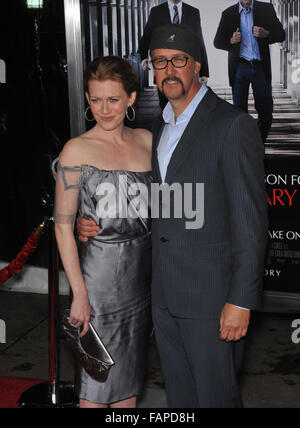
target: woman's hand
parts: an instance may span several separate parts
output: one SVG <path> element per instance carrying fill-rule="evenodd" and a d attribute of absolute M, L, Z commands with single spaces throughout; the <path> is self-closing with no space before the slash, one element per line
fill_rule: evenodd
<path fill-rule="evenodd" d="M 80 339 L 86 334 L 89 328 L 89 323 L 91 311 L 89 300 L 87 294 L 83 296 L 77 296 L 79 297 L 74 296 L 70 312 L 69 323 L 79 328 L 83 325 L 83 329 L 80 335 Z"/>

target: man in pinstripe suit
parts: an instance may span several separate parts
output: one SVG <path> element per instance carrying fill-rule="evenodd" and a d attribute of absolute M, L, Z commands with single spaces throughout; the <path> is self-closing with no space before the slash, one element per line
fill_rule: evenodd
<path fill-rule="evenodd" d="M 264 183 L 264 153 L 258 128 L 251 117 L 217 97 L 212 90 L 200 84 L 197 78 L 201 61 L 198 39 L 188 29 L 170 25 L 154 30 L 150 47 L 153 66 L 159 90 L 168 98 L 169 103 L 154 126 L 152 159 L 154 180 L 170 186 L 174 183 L 204 183 L 205 192 L 204 226 L 200 229 L 186 229 L 187 218 L 152 219 L 153 266 L 152 273 L 152 296 L 154 328 L 163 370 L 169 406 L 190 408 L 205 407 L 242 407 L 237 381 L 237 372 L 240 365 L 244 340 L 248 327 L 251 310 L 259 307 L 261 294 L 265 251 L 267 235 L 267 207 Z M 193 195 L 193 207 L 197 204 L 196 195 Z"/>
<path fill-rule="evenodd" d="M 152 218 L 152 290 L 153 320 L 157 344 L 161 360 L 169 407 L 178 408 L 221 407 L 242 407 L 238 386 L 237 376 L 250 317 L 250 311 L 259 307 L 261 297 L 265 250 L 267 237 L 267 205 L 264 182 L 264 153 L 258 129 L 254 120 L 246 113 L 235 108 L 219 98 L 197 78 L 201 62 L 198 37 L 190 29 L 175 25 L 168 25 L 154 30 L 150 47 L 155 75 L 159 89 L 168 98 L 169 102 L 154 127 L 152 157 L 153 176 L 156 183 L 172 186 L 176 183 L 184 187 L 187 182 L 195 186 L 191 202 L 194 208 L 197 204 L 197 194 L 195 188 L 198 183 L 204 183 L 204 223 L 201 228 L 187 228 L 186 224 L 192 219 L 185 214 L 181 217 Z M 91 223 L 87 222 L 86 234 L 81 223 L 81 236 L 92 236 Z M 172 193 L 170 206 L 175 201 Z"/>

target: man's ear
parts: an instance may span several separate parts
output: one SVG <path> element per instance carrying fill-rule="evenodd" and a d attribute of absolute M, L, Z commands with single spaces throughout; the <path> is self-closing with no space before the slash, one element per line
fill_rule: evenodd
<path fill-rule="evenodd" d="M 196 61 L 195 62 L 195 74 L 199 74 L 200 70 L 201 70 L 201 66 L 200 62 Z"/>

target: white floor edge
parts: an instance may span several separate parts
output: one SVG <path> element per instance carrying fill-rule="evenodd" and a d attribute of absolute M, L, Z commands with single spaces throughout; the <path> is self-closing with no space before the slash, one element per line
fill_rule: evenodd
<path fill-rule="evenodd" d="M 16 274 L 12 277 L 5 283 L 0 286 L 0 291 L 25 292 L 41 294 L 48 294 L 48 269 L 29 266 L 24 266 L 21 272 Z M 69 295 L 70 288 L 66 276 L 64 272 L 59 272 L 59 293 L 62 295 Z M 0 270 L 7 266 L 8 263 L 0 261 Z"/>

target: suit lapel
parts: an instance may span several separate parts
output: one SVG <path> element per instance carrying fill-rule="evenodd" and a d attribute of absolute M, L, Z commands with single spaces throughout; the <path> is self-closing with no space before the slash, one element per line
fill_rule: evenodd
<path fill-rule="evenodd" d="M 168 2 L 161 4 L 162 12 L 162 23 L 163 21 L 165 25 L 167 22 L 172 23 L 169 9 Z"/>
<path fill-rule="evenodd" d="M 164 127 L 164 122 L 162 117 L 162 115 L 155 126 L 155 129 L 153 133 L 152 157 L 152 168 L 155 181 L 162 183 L 162 179 L 161 177 L 157 154 L 157 149 Z"/>
<path fill-rule="evenodd" d="M 234 8 L 233 22 L 234 30 L 235 32 L 238 27 L 240 29 L 241 26 L 240 21 L 239 4 L 240 3 L 237 3 Z"/>
<path fill-rule="evenodd" d="M 259 8 L 260 5 L 255 1 L 254 0 L 253 11 L 253 25 L 256 26 L 263 26 L 261 22 L 261 16 Z"/>
<path fill-rule="evenodd" d="M 185 3 L 182 3 L 182 15 L 181 24 L 185 25 L 189 25 L 190 23 L 189 21 L 188 23 L 187 8 L 187 7 Z"/>
<path fill-rule="evenodd" d="M 174 151 L 167 170 L 165 181 L 168 183 L 172 182 L 178 169 L 180 168 L 191 151 L 196 145 L 205 144 L 205 140 L 203 137 L 206 128 L 210 117 L 211 111 L 215 109 L 217 101 L 217 97 L 210 88 L 198 106 L 183 134 Z"/>

